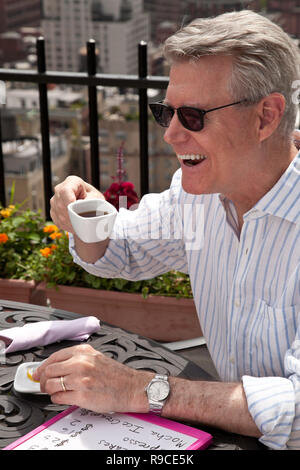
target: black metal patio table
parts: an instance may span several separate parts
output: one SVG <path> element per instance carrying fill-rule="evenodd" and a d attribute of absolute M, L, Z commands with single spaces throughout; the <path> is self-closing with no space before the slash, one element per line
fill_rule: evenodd
<path fill-rule="evenodd" d="M 62 411 L 68 406 L 54 405 L 47 395 L 19 394 L 13 387 L 14 378 L 18 366 L 24 362 L 40 361 L 45 359 L 55 351 L 82 342 L 66 341 L 56 343 L 41 347 L 37 347 L 27 350 L 8 354 L 0 360 L 0 450 L 6 446 Z M 136 369 L 146 369 L 158 373 L 167 374 L 193 380 L 213 380 L 211 376 L 200 367 L 183 356 L 171 351 L 154 341 L 111 325 L 101 322 L 101 330 L 92 336 L 86 341 L 97 350 L 113 358 L 118 361 Z M 50 320 L 69 320 L 79 318 L 79 314 L 61 310 L 29 304 L 0 300 L 0 330 L 22 325 L 26 323 Z M 255 439 L 228 433 L 219 430 L 201 426 L 201 429 L 211 433 L 213 437 L 213 443 L 208 450 L 262 450 L 267 449 Z"/>

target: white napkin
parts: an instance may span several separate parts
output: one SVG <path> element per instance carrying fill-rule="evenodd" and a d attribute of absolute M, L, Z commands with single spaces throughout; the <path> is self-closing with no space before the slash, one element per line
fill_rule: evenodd
<path fill-rule="evenodd" d="M 93 333 L 100 330 L 100 322 L 96 317 L 90 316 L 72 320 L 60 320 L 29 323 L 21 327 L 15 327 L 3 330 L 0 330 L 0 347 L 1 345 L 1 340 L 5 345 L 5 349 L 0 351 L 3 353 L 7 353 L 29 349 L 36 346 L 41 346 L 67 339 L 77 341 L 82 341 L 88 338 Z"/>

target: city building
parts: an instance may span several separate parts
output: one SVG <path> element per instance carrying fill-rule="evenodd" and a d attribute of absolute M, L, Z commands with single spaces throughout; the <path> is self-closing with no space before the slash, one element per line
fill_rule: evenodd
<path fill-rule="evenodd" d="M 276 15 L 280 24 L 285 30 L 287 32 L 296 38 L 300 38 L 300 0 L 287 0 L 283 1 L 275 0 L 270 0 L 265 2 L 267 11 L 270 14 Z"/>
<path fill-rule="evenodd" d="M 82 49 L 91 38 L 96 41 L 98 56 L 98 71 L 110 74 L 136 74 L 138 65 L 137 60 L 137 44 L 142 40 L 148 41 L 150 36 L 149 23 L 149 15 L 143 11 L 142 0 L 43 0 L 43 13 L 42 28 L 46 43 L 47 69 L 52 70 L 77 71 L 82 70 Z"/>
<path fill-rule="evenodd" d="M 21 27 L 32 26 L 39 26 L 41 19 L 41 0 L 0 0 L 0 33 L 11 31 L 18 31 Z"/>
<path fill-rule="evenodd" d="M 2 66 L 6 63 L 16 62 L 19 61 L 23 61 L 26 57 L 26 50 L 24 42 L 22 37 L 20 33 L 14 31 L 5 32 L 0 35 L 0 66 Z"/>
<path fill-rule="evenodd" d="M 44 212 L 43 174 L 42 163 L 42 151 L 40 129 L 39 102 L 37 87 L 25 89 L 13 88 L 7 89 L 5 105 L 1 111 L 4 164 L 5 173 L 6 199 L 10 201 L 10 189 L 15 183 L 15 191 L 14 202 L 21 203 L 26 200 L 24 207 L 28 207 L 34 210 L 40 209 Z M 80 92 L 75 92 L 67 88 L 61 90 L 58 86 L 48 91 L 51 164 L 53 186 L 64 180 L 69 175 L 71 170 L 70 159 L 71 155 L 70 144 L 72 135 L 82 134 L 82 102 L 84 95 Z"/>
<path fill-rule="evenodd" d="M 143 0 L 145 11 L 149 12 L 151 25 L 151 38 L 157 45 L 167 37 L 161 29 L 161 23 L 171 23 L 176 26 L 176 30 L 182 26 L 187 24 L 192 20 L 198 17 L 205 17 L 217 15 L 230 10 L 239 10 L 248 6 L 252 2 L 248 0 L 166 0 Z"/>
<path fill-rule="evenodd" d="M 16 61 L 26 61 L 29 54 L 28 42 L 24 38 L 25 35 L 32 34 L 32 31 L 37 29 L 40 24 L 41 16 L 41 0 L 0 0 L 0 67 L 4 67 L 6 68 L 11 64 L 15 65 Z"/>
<path fill-rule="evenodd" d="M 8 89 L 6 95 L 6 108 L 23 108 L 29 110 L 39 109 L 39 93 L 37 87 L 33 88 L 23 89 L 16 88 L 12 89 Z M 67 88 L 61 90 L 59 87 L 55 87 L 52 89 L 48 90 L 48 105 L 50 109 L 61 108 L 66 108 L 81 101 L 82 97 L 82 93 L 73 91 Z"/>
<path fill-rule="evenodd" d="M 33 210 L 41 209 L 44 214 L 43 172 L 42 168 L 41 147 L 41 143 L 39 138 L 27 138 L 13 141 L 4 142 L 3 147 L 6 188 L 6 198 L 10 201 L 10 192 L 13 185 L 15 186 L 14 203 L 24 203 L 24 208 L 29 208 Z M 66 178 L 70 172 L 69 167 L 70 155 L 68 150 L 67 139 L 62 135 L 60 136 L 52 136 L 50 140 L 50 144 L 52 160 L 52 179 L 54 185 Z"/>

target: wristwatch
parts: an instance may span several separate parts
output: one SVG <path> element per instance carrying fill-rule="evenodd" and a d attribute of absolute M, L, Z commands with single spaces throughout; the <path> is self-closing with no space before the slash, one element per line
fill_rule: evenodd
<path fill-rule="evenodd" d="M 148 398 L 149 404 L 149 413 L 154 413 L 152 414 L 160 415 L 163 407 L 166 402 L 168 397 L 170 393 L 170 385 L 168 380 L 168 376 L 164 375 L 156 374 L 154 378 L 153 378 L 145 389 Z"/>

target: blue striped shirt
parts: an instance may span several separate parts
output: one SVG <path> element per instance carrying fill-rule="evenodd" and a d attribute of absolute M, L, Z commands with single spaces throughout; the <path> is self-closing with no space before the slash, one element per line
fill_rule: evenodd
<path fill-rule="evenodd" d="M 200 322 L 210 353 L 221 379 L 225 381 L 242 381 L 251 415 L 262 433 L 261 442 L 272 449 L 300 449 L 300 327 L 299 323 L 300 303 L 300 198 L 300 152 L 276 184 L 252 209 L 245 213 L 243 227 L 239 234 L 235 209 L 230 201 L 218 194 L 204 195 L 194 195 L 184 192 L 181 186 L 181 169 L 175 173 L 170 189 L 160 194 L 150 194 L 143 197 L 136 211 L 120 210 L 106 254 L 93 265 L 80 260 L 74 249 L 74 239 L 70 236 L 70 250 L 76 262 L 94 275 L 106 277 L 122 277 L 133 280 L 150 278 L 173 269 L 189 273 L 195 302 Z"/>

